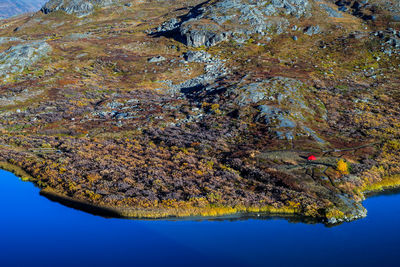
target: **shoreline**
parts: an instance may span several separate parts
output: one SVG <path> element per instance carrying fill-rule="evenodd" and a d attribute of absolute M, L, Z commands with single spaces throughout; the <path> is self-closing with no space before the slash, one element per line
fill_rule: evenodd
<path fill-rule="evenodd" d="M 109 207 L 95 204 L 72 198 L 48 189 L 41 189 L 40 194 L 52 201 L 57 202 L 68 207 L 83 211 L 91 214 L 108 218 L 116 218 L 138 220 L 220 220 L 261 219 L 265 219 L 282 218 L 291 221 L 314 224 L 319 223 L 323 224 L 329 227 L 341 224 L 347 220 L 336 221 L 338 223 L 330 223 L 328 218 L 319 218 L 311 217 L 295 211 L 285 212 L 285 208 L 273 210 L 257 211 L 251 211 L 252 207 L 242 209 L 234 210 L 235 208 L 227 212 L 221 212 L 215 215 L 203 215 L 199 212 L 181 216 L 176 213 L 171 213 L 171 209 L 142 209 L 122 207 Z M 362 191 L 365 199 L 376 196 L 395 193 L 400 193 L 400 181 L 394 185 L 382 187 L 373 191 Z M 163 215 L 157 215 L 158 214 L 165 214 Z"/>
<path fill-rule="evenodd" d="M 40 188 L 33 177 L 17 166 L 8 162 L 4 162 L 0 161 L 0 169 L 11 172 L 23 181 L 31 182 L 40 189 L 39 194 L 51 201 L 59 203 L 62 205 L 94 215 L 106 218 L 114 218 L 138 220 L 230 220 L 253 219 L 265 219 L 282 218 L 291 221 L 315 224 L 316 223 L 321 223 L 327 226 L 334 226 L 342 223 L 348 221 L 356 220 L 357 218 L 346 220 L 338 217 L 335 223 L 330 222 L 331 218 L 313 217 L 304 215 L 295 208 L 291 207 L 274 208 L 270 206 L 258 207 L 225 207 L 221 206 L 193 207 L 189 209 L 165 208 L 155 208 L 151 209 L 141 208 L 117 207 L 96 204 L 66 196 L 49 188 Z M 393 177 L 387 178 L 377 183 L 365 187 L 362 192 L 365 199 L 384 194 L 400 193 L 400 175 L 394 175 Z"/>
<path fill-rule="evenodd" d="M 380 192 L 381 192 L 400 189 L 400 174 L 398 174 L 388 177 L 384 177 L 380 182 L 374 183 L 364 187 L 362 191 L 362 192 L 365 196 L 369 196 L 370 194 L 374 195 Z"/>
<path fill-rule="evenodd" d="M 36 179 L 26 172 L 20 167 L 8 162 L 0 161 L 0 169 L 10 172 L 25 182 L 30 182 L 40 190 L 39 194 L 52 201 L 57 202 L 65 206 L 86 212 L 91 214 L 109 218 L 138 219 L 150 219 L 154 220 L 161 219 L 176 219 L 180 220 L 185 219 L 208 219 L 234 218 L 253 217 L 279 217 L 297 219 L 302 218 L 298 221 L 303 221 L 322 222 L 319 219 L 301 214 L 293 208 L 287 207 L 277 208 L 269 207 L 252 207 L 246 208 L 244 207 L 239 209 L 230 207 L 216 207 L 210 212 L 210 207 L 205 207 L 209 210 L 199 209 L 195 212 L 186 211 L 186 215 L 179 215 L 182 211 L 175 209 L 163 209 L 156 210 L 121 207 L 113 207 L 94 204 L 86 201 L 73 198 L 62 194 L 51 189 L 42 188 L 36 184 Z M 155 215 L 157 214 L 164 214 L 162 215 Z"/>
<path fill-rule="evenodd" d="M 321 222 L 318 219 L 305 216 L 298 212 L 285 211 L 285 208 L 277 209 L 273 210 L 273 209 L 264 208 L 265 210 L 260 209 L 260 211 L 250 211 L 243 209 L 227 208 L 227 212 L 220 211 L 215 215 L 207 215 L 201 212 L 210 207 L 200 208 L 195 211 L 194 210 L 188 211 L 188 215 L 179 215 L 179 211 L 176 209 L 146 209 L 123 207 L 112 207 L 95 204 L 85 201 L 66 196 L 51 189 L 41 189 L 40 194 L 50 200 L 75 209 L 81 210 L 88 213 L 108 218 L 138 219 L 141 220 L 163 220 L 167 219 L 178 220 L 199 220 L 222 219 L 239 219 L 249 217 L 253 218 L 266 217 L 298 218 L 300 222 L 304 220 L 308 221 Z M 220 207 L 216 207 L 217 210 Z"/>

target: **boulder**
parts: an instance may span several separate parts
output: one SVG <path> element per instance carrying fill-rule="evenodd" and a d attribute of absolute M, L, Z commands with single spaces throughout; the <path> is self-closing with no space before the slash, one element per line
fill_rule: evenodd
<path fill-rule="evenodd" d="M 311 26 L 307 27 L 304 31 L 305 34 L 311 36 L 317 34 L 319 34 L 321 31 L 319 26 L 317 25 L 315 26 Z"/>
<path fill-rule="evenodd" d="M 166 60 L 166 58 L 162 56 L 155 56 L 157 57 L 153 57 L 149 59 L 148 60 L 149 63 L 154 63 L 161 62 Z"/>

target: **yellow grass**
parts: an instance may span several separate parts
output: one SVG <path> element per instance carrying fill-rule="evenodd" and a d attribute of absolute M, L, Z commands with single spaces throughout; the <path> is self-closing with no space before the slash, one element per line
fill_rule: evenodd
<path fill-rule="evenodd" d="M 77 207 L 81 205 L 92 206 L 94 209 L 99 208 L 106 210 L 123 217 L 131 218 L 151 219 L 173 217 L 179 218 L 186 217 L 215 217 L 227 215 L 232 215 L 240 213 L 254 213 L 275 214 L 288 215 L 301 214 L 298 203 L 294 203 L 290 202 L 286 205 L 281 207 L 275 207 L 268 205 L 255 206 L 247 207 L 240 205 L 233 207 L 216 204 L 202 204 L 199 206 L 195 206 L 196 204 L 192 201 L 183 201 L 167 200 L 160 203 L 153 203 L 154 206 L 110 206 L 106 204 L 96 203 L 90 203 L 84 200 L 76 199 L 55 191 L 55 190 L 48 187 L 41 190 L 41 193 L 46 196 L 50 196 L 54 200 L 62 203 L 66 201 L 70 203 L 75 203 Z M 203 199 L 199 198 L 197 204 L 201 203 Z"/>
<path fill-rule="evenodd" d="M 400 188 L 400 174 L 396 174 L 398 175 L 388 176 L 390 177 L 385 177 L 380 181 L 376 183 L 371 184 L 364 187 L 363 190 L 365 192 L 369 192 L 382 191 L 388 189 Z"/>
<path fill-rule="evenodd" d="M 214 206 L 210 205 L 205 207 L 191 207 L 172 209 L 167 208 L 163 209 L 147 209 L 133 209 L 125 208 L 118 209 L 121 215 L 125 217 L 140 218 L 155 218 L 178 217 L 186 217 L 193 216 L 212 217 L 230 215 L 240 213 L 255 213 L 280 214 L 299 214 L 299 212 L 296 208 L 283 206 L 285 207 L 276 208 L 271 206 L 253 207 L 243 207 L 239 206 L 235 207 L 221 206 Z"/>
<path fill-rule="evenodd" d="M 32 176 L 27 173 L 21 168 L 8 162 L 2 161 L 0 161 L 0 169 L 2 169 L 13 173 L 17 176 L 21 178 L 21 180 L 26 181 L 31 180 L 32 178 Z"/>

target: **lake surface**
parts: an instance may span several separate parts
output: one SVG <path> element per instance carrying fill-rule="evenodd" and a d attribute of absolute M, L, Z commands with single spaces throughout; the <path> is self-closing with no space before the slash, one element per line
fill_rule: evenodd
<path fill-rule="evenodd" d="M 0 170 L 0 205 L 2 212 L 0 223 L 0 266 L 219 266 L 223 265 L 234 266 L 399 266 L 400 240 L 400 195 L 386 195 L 370 198 L 364 203 L 369 212 L 367 218 L 329 228 L 321 224 L 291 223 L 284 219 L 220 221 L 156 221 L 108 219 L 92 215 L 63 206 L 39 195 L 39 190 L 30 183 L 21 181 L 11 173 Z"/>

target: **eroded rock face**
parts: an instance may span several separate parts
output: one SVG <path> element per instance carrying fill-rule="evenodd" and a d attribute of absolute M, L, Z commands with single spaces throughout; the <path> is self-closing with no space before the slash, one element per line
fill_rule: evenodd
<path fill-rule="evenodd" d="M 7 50 L 0 54 L 0 78 L 5 79 L 7 78 L 7 74 L 15 73 L 23 71 L 27 67 L 32 65 L 37 62 L 43 57 L 47 55 L 51 50 L 51 46 L 44 41 L 35 41 L 28 43 L 23 43 L 13 46 Z"/>
<path fill-rule="evenodd" d="M 106 6 L 114 2 L 113 0 L 51 0 L 42 7 L 41 11 L 46 14 L 56 11 L 60 10 L 64 11 L 69 14 L 75 14 L 79 16 L 84 16 L 89 14 L 94 11 L 95 6 Z"/>

